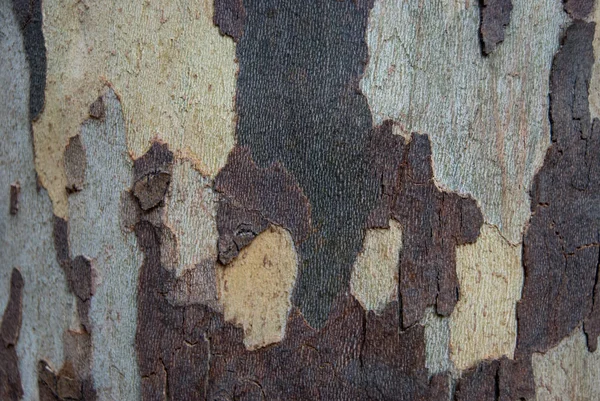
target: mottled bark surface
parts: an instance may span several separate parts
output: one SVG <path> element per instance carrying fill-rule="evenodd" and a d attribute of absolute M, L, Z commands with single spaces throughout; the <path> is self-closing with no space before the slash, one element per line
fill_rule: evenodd
<path fill-rule="evenodd" d="M 0 199 L 4 204 L 0 225 L 0 279 L 11 288 L 0 293 L 4 313 L 0 329 L 0 398 L 10 400 L 254 400 L 471 400 L 598 399 L 598 340 L 600 332 L 600 122 L 589 110 L 594 101 L 596 27 L 590 16 L 594 1 L 515 0 L 470 2 L 379 0 L 190 0 L 184 4 L 96 2 L 0 0 L 0 85 L 4 97 L 0 103 Z"/>

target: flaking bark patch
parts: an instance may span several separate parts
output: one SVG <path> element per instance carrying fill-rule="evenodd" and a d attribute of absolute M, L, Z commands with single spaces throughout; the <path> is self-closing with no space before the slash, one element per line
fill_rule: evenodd
<path fill-rule="evenodd" d="M 243 34 L 244 30 L 244 25 L 246 16 L 246 12 L 244 7 L 243 0 L 214 0 L 214 8 L 213 23 L 219 27 L 219 32 L 223 35 L 231 36 L 237 43 Z"/>
<path fill-rule="evenodd" d="M 219 260 L 224 264 L 228 263 L 259 234 L 265 230 L 269 223 L 279 225 L 290 231 L 296 244 L 300 243 L 309 235 L 311 227 L 309 202 L 294 177 L 288 173 L 280 163 L 273 163 L 269 168 L 260 168 L 254 163 L 248 150 L 237 147 L 229 154 L 228 163 L 215 178 L 215 190 L 222 194 L 217 214 Z"/>
<path fill-rule="evenodd" d="M 583 19 L 587 17 L 594 8 L 594 0 L 563 0 L 564 8 L 572 18 L 577 19 Z"/>
<path fill-rule="evenodd" d="M 576 20 L 567 30 L 562 47 L 555 57 L 550 81 L 551 91 L 552 146 L 548 151 L 543 167 L 536 176 L 532 190 L 532 217 L 524 239 L 523 261 L 525 272 L 525 282 L 522 298 L 518 306 L 518 336 L 517 353 L 525 355 L 535 352 L 544 352 L 555 346 L 586 319 L 592 349 L 598 334 L 591 329 L 599 317 L 594 307 L 594 288 L 596 284 L 600 251 L 600 121 L 595 119 L 592 127 L 588 106 L 588 88 L 594 59 L 592 46 L 595 24 Z"/>
<path fill-rule="evenodd" d="M 403 231 L 403 249 L 400 261 L 399 294 L 401 301 L 403 327 L 410 327 L 422 318 L 427 306 L 436 305 L 437 313 L 446 316 L 450 315 L 458 299 L 458 281 L 456 273 L 456 246 L 476 242 L 483 221 L 483 217 L 474 199 L 442 191 L 434 184 L 429 138 L 425 135 L 412 134 L 411 141 L 407 142 L 403 137 L 392 135 L 392 122 L 387 122 L 374 130 L 369 152 L 373 161 L 373 181 L 378 183 L 378 200 L 368 222 L 371 227 L 383 226 L 391 217 L 399 222 Z"/>
<path fill-rule="evenodd" d="M 154 142 L 148 152 L 134 161 L 134 180 L 133 193 L 138 200 L 142 209 L 146 211 L 155 207 L 163 201 L 170 182 L 172 173 L 173 155 L 166 145 L 158 142 Z"/>
<path fill-rule="evenodd" d="M 0 399 L 8 401 L 19 401 L 23 395 L 19 366 L 19 359 L 16 351 L 16 347 L 20 332 L 22 320 L 23 294 L 24 282 L 20 272 L 16 269 L 12 269 L 8 302 L 4 312 L 0 326 Z"/>
<path fill-rule="evenodd" d="M 64 164 L 67 181 L 67 186 L 66 188 L 67 192 L 74 192 L 81 191 L 83 188 L 85 179 L 86 163 L 87 165 L 85 150 L 81 141 L 80 135 L 76 135 L 70 139 L 68 144 L 65 149 L 64 156 Z"/>
<path fill-rule="evenodd" d="M 147 212 L 137 210 L 138 222 L 134 225 L 138 245 L 145 255 L 138 281 L 138 322 L 136 334 L 136 347 L 142 382 L 142 399 L 183 399 L 187 400 L 257 398 L 268 399 L 392 399 L 423 400 L 448 398 L 448 378 L 442 374 L 429 379 L 425 365 L 424 328 L 418 324 L 403 332 L 399 332 L 398 303 L 393 301 L 379 316 L 366 312 L 350 294 L 339 294 L 322 330 L 316 330 L 309 326 L 298 309 L 294 307 L 288 316 L 284 337 L 280 342 L 251 351 L 246 350 L 243 329 L 225 321 L 223 314 L 206 305 L 174 303 L 170 295 L 188 279 L 184 276 L 178 279 L 174 272 L 163 265 L 163 254 L 170 245 L 163 242 L 165 226 L 162 219 L 164 202 L 160 201 L 157 207 Z M 231 267 L 221 267 L 226 271 Z"/>
<path fill-rule="evenodd" d="M 480 0 L 481 14 L 480 32 L 483 49 L 483 53 L 487 55 L 491 54 L 504 39 L 505 30 L 510 22 L 510 18 L 513 7 L 512 0 Z"/>
<path fill-rule="evenodd" d="M 481 362 L 475 367 L 465 372 L 462 377 L 457 386 L 455 394 L 455 401 L 510 401 L 532 399 L 535 395 L 535 384 L 533 380 L 533 373 L 530 361 L 515 361 L 504 357 L 498 360 Z"/>
<path fill-rule="evenodd" d="M 42 0 L 12 0 L 13 8 L 23 35 L 24 46 L 29 66 L 30 79 L 29 88 L 29 106 L 30 120 L 34 120 L 38 118 L 44 107 L 46 80 L 47 61 L 46 50 L 42 26 L 43 19 L 42 8 Z"/>
<path fill-rule="evenodd" d="M 92 103 L 89 108 L 89 116 L 92 118 L 96 119 L 100 119 L 104 118 L 105 114 L 105 108 L 102 96 L 101 96 L 97 98 L 97 100 Z"/>
<path fill-rule="evenodd" d="M 9 212 L 11 215 L 15 215 L 18 213 L 19 207 L 19 198 L 21 187 L 20 188 L 20 184 L 17 180 L 17 182 L 11 184 L 10 189 L 10 199 Z"/>

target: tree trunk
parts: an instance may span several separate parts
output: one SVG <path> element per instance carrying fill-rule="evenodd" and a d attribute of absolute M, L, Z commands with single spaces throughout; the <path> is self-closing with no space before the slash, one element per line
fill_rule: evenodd
<path fill-rule="evenodd" d="M 600 325 L 600 63 L 595 63 L 600 45 L 594 21 L 600 17 L 593 0 L 221 0 L 158 1 L 0 0 L 0 196 L 4 208 L 0 222 L 0 363 L 0 400 L 27 400 L 600 400 L 600 352 L 596 351 Z"/>

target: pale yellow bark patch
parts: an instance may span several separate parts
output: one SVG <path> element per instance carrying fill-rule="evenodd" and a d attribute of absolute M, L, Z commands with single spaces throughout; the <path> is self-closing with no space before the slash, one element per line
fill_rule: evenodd
<path fill-rule="evenodd" d="M 536 387 L 536 400 L 541 401 L 570 401 L 599 400 L 600 366 L 600 351 L 591 353 L 587 350 L 585 334 L 579 327 L 568 337 L 563 340 L 559 345 L 543 354 L 533 353 L 532 362 Z"/>
<path fill-rule="evenodd" d="M 457 369 L 467 369 L 483 359 L 495 359 L 505 355 L 512 359 L 516 343 L 516 302 L 520 299 L 523 282 L 523 272 L 521 262 L 521 246 L 513 246 L 506 241 L 495 227 L 485 224 L 482 227 L 480 236 L 475 243 L 457 247 L 456 268 L 460 286 L 459 300 L 450 319 L 451 341 L 451 357 Z"/>
<path fill-rule="evenodd" d="M 283 340 L 287 318 L 291 305 L 291 296 L 297 273 L 298 261 L 292 238 L 289 232 L 277 226 L 271 226 L 264 232 L 258 235 L 250 245 L 242 250 L 236 258 L 227 266 L 219 266 L 217 270 L 217 279 L 219 291 L 219 299 L 223 306 L 225 319 L 242 326 L 244 330 L 244 345 L 249 349 L 256 349 Z"/>
<path fill-rule="evenodd" d="M 214 0 L 192 0 L 186 3 L 151 0 L 126 2 L 110 1 L 81 2 L 77 0 L 48 0 L 43 3 L 44 31 L 48 60 L 45 110 L 33 126 L 37 170 L 42 183 L 48 190 L 54 206 L 54 213 L 62 217 L 68 216 L 65 187 L 67 182 L 63 166 L 63 152 L 69 138 L 77 134 L 81 123 L 87 117 L 89 105 L 96 99 L 105 83 L 111 85 L 120 98 L 125 118 L 128 150 L 136 159 L 146 152 L 153 138 L 161 138 L 179 156 L 189 157 L 206 176 L 214 176 L 225 163 L 227 155 L 234 144 L 234 103 L 236 66 L 234 41 L 220 35 L 212 21 Z"/>
<path fill-rule="evenodd" d="M 402 246 L 402 233 L 400 224 L 394 220 L 390 220 L 390 229 L 371 229 L 366 231 L 363 248 L 356 259 L 351 279 L 351 292 L 366 310 L 371 310 L 377 313 L 382 312 L 388 303 L 397 299 L 398 285 L 398 271 L 399 259 Z"/>

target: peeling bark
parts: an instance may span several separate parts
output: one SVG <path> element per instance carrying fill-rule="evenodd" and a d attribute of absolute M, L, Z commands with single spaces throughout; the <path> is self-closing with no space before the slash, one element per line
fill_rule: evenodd
<path fill-rule="evenodd" d="M 504 39 L 504 32 L 510 21 L 510 17 L 513 7 L 512 0 L 480 0 L 481 14 L 481 19 L 480 32 L 483 48 L 483 53 L 487 55 L 491 54 Z"/>
<path fill-rule="evenodd" d="M 47 57 L 44 36 L 42 28 L 43 23 L 42 4 L 42 0 L 12 0 L 13 8 L 23 35 L 24 48 L 26 53 L 29 67 L 29 114 L 32 121 L 37 119 L 44 108 L 46 81 Z"/>
<path fill-rule="evenodd" d="M 229 156 L 228 162 L 215 179 L 215 190 L 222 194 L 217 215 L 217 222 L 219 233 L 218 245 L 220 263 L 227 264 L 260 233 L 266 229 L 268 223 L 281 225 L 292 233 L 295 243 L 301 244 L 311 232 L 311 219 L 309 202 L 293 176 L 288 173 L 280 163 L 276 163 L 265 169 L 259 168 L 253 161 L 247 149 L 235 148 Z"/>
<path fill-rule="evenodd" d="M 402 136 L 392 136 L 392 123 L 386 123 L 375 131 L 371 144 L 372 159 L 376 161 L 373 170 L 374 182 L 379 183 L 378 203 L 369 218 L 372 225 L 393 218 L 401 224 L 403 231 L 403 248 L 399 266 L 400 275 L 399 288 L 403 328 L 409 327 L 420 320 L 428 306 L 435 305 L 438 315 L 449 316 L 458 300 L 458 280 L 456 274 L 456 246 L 475 242 L 484 219 L 474 199 L 439 190 L 434 183 L 429 138 L 425 135 L 413 134 L 408 144 Z"/>
<path fill-rule="evenodd" d="M 16 350 L 16 345 L 20 334 L 22 318 L 22 308 L 24 283 L 23 278 L 17 269 L 13 269 L 10 282 L 9 299 L 0 324 L 0 399 L 8 401 L 19 401 L 23 395 L 19 365 L 19 359 Z"/>

